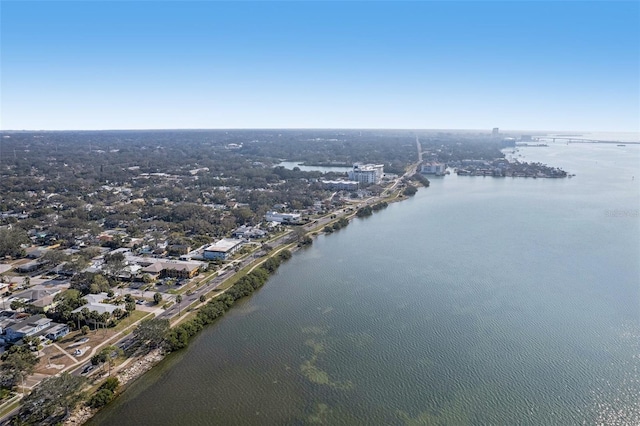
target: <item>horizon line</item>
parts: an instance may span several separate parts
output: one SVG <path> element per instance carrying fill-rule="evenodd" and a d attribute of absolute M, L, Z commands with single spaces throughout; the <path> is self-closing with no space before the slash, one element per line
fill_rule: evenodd
<path fill-rule="evenodd" d="M 464 132 L 481 131 L 492 132 L 493 128 L 424 128 L 378 127 L 243 127 L 231 127 L 227 128 L 116 128 L 94 129 L 0 129 L 0 132 L 16 133 L 39 132 L 107 132 L 111 131 L 115 132 L 126 131 L 262 131 L 293 130 L 306 130 L 310 131 L 324 130 L 356 130 L 360 131 L 365 130 L 418 131 L 459 131 Z M 522 129 L 498 128 L 500 132 L 527 132 L 550 133 L 565 133 L 569 132 L 578 133 L 633 133 L 640 134 L 640 130 L 560 130 L 538 129 Z"/>

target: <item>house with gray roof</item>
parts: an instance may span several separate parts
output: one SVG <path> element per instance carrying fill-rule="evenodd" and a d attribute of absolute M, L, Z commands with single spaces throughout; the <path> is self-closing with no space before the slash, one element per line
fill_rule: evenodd
<path fill-rule="evenodd" d="M 52 323 L 51 319 L 37 315 L 28 317 L 15 321 L 2 330 L 6 336 L 6 340 L 10 342 L 15 342 L 27 336 L 31 336 L 50 327 Z"/>

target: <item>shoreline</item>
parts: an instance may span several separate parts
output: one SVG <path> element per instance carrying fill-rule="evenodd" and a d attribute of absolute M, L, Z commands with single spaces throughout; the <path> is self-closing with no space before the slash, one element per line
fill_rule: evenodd
<path fill-rule="evenodd" d="M 136 358 L 130 358 L 124 361 L 119 368 L 113 375 L 120 381 L 119 389 L 110 404 L 114 401 L 122 394 L 139 378 L 148 372 L 165 359 L 170 352 L 160 349 L 155 349 L 149 353 Z M 61 423 L 65 426 L 79 426 L 84 424 L 92 418 L 100 411 L 109 405 L 98 408 L 92 408 L 88 406 L 83 402 L 71 412 L 70 416 Z M 350 222 L 357 217 L 357 213 L 360 209 L 355 208 L 351 213 L 339 216 L 322 226 L 308 230 L 306 234 L 312 239 L 322 234 L 330 235 L 323 228 L 336 222 L 343 218 Z M 380 196 L 367 200 L 366 205 L 370 206 L 377 203 L 385 202 L 389 204 L 409 199 L 411 196 L 403 195 L 401 190 L 386 196 Z M 291 244 L 285 244 L 272 252 L 274 256 Z M 188 317 L 185 315 L 170 328 L 177 326 Z M 293 254 L 302 247 L 296 245 L 290 249 Z M 220 295 L 226 293 L 223 291 L 214 297 L 208 300 L 205 304 L 216 299 Z M 262 262 L 249 268 L 248 272 L 261 265 Z M 264 261 L 271 258 L 272 254 L 264 259 Z M 101 376 L 99 380 L 103 380 L 106 378 Z"/>
<path fill-rule="evenodd" d="M 160 349 L 156 349 L 144 355 L 137 358 L 131 358 L 132 362 L 115 373 L 112 377 L 117 377 L 120 383 L 118 391 L 114 398 L 114 400 L 127 390 L 130 385 L 162 361 L 168 354 Z M 103 408 L 92 408 L 84 404 L 74 409 L 70 415 L 62 424 L 66 426 L 79 426 L 84 424 L 92 418 L 96 414 Z"/>

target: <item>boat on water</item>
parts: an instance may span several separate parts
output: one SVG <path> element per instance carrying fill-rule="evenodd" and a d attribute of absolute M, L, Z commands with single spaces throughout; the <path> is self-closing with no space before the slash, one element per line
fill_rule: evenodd
<path fill-rule="evenodd" d="M 616 146 L 623 147 L 627 145 L 624 144 L 619 144 Z"/>

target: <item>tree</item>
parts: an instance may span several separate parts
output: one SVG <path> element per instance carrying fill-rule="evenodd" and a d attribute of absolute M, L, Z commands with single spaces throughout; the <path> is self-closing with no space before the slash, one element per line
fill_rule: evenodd
<path fill-rule="evenodd" d="M 142 321 L 133 331 L 134 336 L 140 343 L 145 344 L 149 347 L 156 347 L 163 342 L 168 331 L 170 324 L 168 319 L 163 319 L 156 318 Z"/>
<path fill-rule="evenodd" d="M 92 395 L 88 402 L 88 405 L 93 408 L 99 408 L 104 406 L 108 404 L 114 397 L 114 392 L 108 389 L 99 389 L 96 393 Z"/>
<path fill-rule="evenodd" d="M 287 260 L 291 258 L 292 256 L 292 255 L 291 251 L 287 249 L 284 249 L 280 251 L 279 256 L 281 260 Z"/>
<path fill-rule="evenodd" d="M 410 196 L 416 195 L 417 189 L 415 186 L 408 184 L 406 188 L 403 191 L 403 195 Z"/>
<path fill-rule="evenodd" d="M 298 242 L 298 247 L 310 245 L 314 242 L 310 236 L 306 235 Z"/>
<path fill-rule="evenodd" d="M 100 249 L 97 247 L 88 247 L 80 250 L 78 254 L 80 257 L 88 262 L 89 261 L 100 254 Z"/>
<path fill-rule="evenodd" d="M 156 292 L 153 297 L 155 304 L 158 304 L 162 302 L 163 298 L 162 299 L 162 294 L 158 292 Z"/>
<path fill-rule="evenodd" d="M 90 262 L 81 256 L 68 262 L 67 261 L 63 267 L 63 270 L 68 271 L 74 274 L 78 273 L 89 266 Z"/>
<path fill-rule="evenodd" d="M 91 364 L 95 366 L 103 364 L 107 361 L 107 357 L 105 353 L 102 351 L 92 356 L 90 360 Z"/>
<path fill-rule="evenodd" d="M 26 302 L 23 301 L 25 300 L 15 300 L 10 303 L 10 307 L 11 309 L 16 311 L 21 309 L 24 310 L 27 306 Z"/>
<path fill-rule="evenodd" d="M 115 392 L 119 385 L 119 380 L 114 377 L 108 377 L 100 386 L 97 392 L 92 396 L 88 402 L 88 405 L 93 408 L 99 408 L 109 403 L 115 396 Z"/>
<path fill-rule="evenodd" d="M 97 294 L 101 292 L 107 292 L 110 288 L 109 283 L 107 279 L 104 275 L 100 274 L 95 274 L 92 279 L 90 287 L 90 293 Z"/>
<path fill-rule="evenodd" d="M 134 311 L 136 310 L 136 303 L 134 302 L 128 301 L 126 302 L 125 303 L 125 309 L 127 314 L 129 315 Z"/>
<path fill-rule="evenodd" d="M 55 295 L 54 300 L 55 301 L 59 302 L 55 309 L 59 312 L 66 309 L 73 310 L 87 303 L 86 299 L 84 299 L 79 291 L 75 289 L 69 289 Z"/>
<path fill-rule="evenodd" d="M 42 260 L 52 265 L 52 266 L 56 266 L 66 261 L 68 257 L 64 252 L 57 250 L 49 250 L 42 256 Z"/>
<path fill-rule="evenodd" d="M 98 353 L 91 358 L 91 363 L 94 365 L 103 364 L 107 363 L 109 370 L 109 377 L 110 375 L 111 367 L 117 358 L 123 356 L 123 350 L 117 346 L 111 345 L 104 348 Z"/>
<path fill-rule="evenodd" d="M 109 275 L 114 276 L 117 282 L 119 274 L 123 271 L 126 266 L 126 262 L 124 254 L 120 253 L 115 253 L 113 254 L 106 254 L 104 257 L 104 269 Z"/>
<path fill-rule="evenodd" d="M 207 300 L 206 299 L 205 295 L 201 295 L 199 298 L 199 300 L 202 304 L 203 303 Z"/>
<path fill-rule="evenodd" d="M 80 321 L 85 321 L 85 317 L 82 312 L 78 312 L 74 313 L 75 320 L 77 321 L 77 329 L 80 330 Z M 82 333 L 85 334 L 87 333 Z"/>
<path fill-rule="evenodd" d="M 25 288 L 29 288 L 31 284 L 30 278 L 29 276 L 25 276 L 23 279 L 23 287 Z"/>
<path fill-rule="evenodd" d="M 106 333 L 106 328 L 111 318 L 111 314 L 108 312 L 104 312 L 98 316 L 98 319 L 102 325 Z"/>
<path fill-rule="evenodd" d="M 18 257 L 24 256 L 24 249 L 21 248 L 22 244 L 29 244 L 29 239 L 27 233 L 21 228 L 17 227 L 13 227 L 10 229 L 0 229 L 0 258 L 4 258 L 5 256 Z"/>
<path fill-rule="evenodd" d="M 13 345 L 8 351 L 3 354 L 1 358 L 3 362 L 0 368 L 1 373 L 0 386 L 12 389 L 25 377 L 33 373 L 34 368 L 38 361 L 37 356 L 30 349 L 27 345 Z"/>
<path fill-rule="evenodd" d="M 304 240 L 306 236 L 306 232 L 304 228 L 305 227 L 295 227 L 289 239 L 289 242 L 300 242 Z"/>
<path fill-rule="evenodd" d="M 66 372 L 58 376 L 52 376 L 43 380 L 28 396 L 24 398 L 23 403 L 17 416 L 19 421 L 25 424 L 51 425 L 60 423 L 68 414 L 83 398 L 81 391 L 82 387 L 85 382 L 85 378 L 81 376 L 74 376 Z"/>
<path fill-rule="evenodd" d="M 110 392 L 115 392 L 118 387 L 120 383 L 118 378 L 116 377 L 108 377 L 101 385 L 99 389 L 106 389 L 112 391 Z"/>
<path fill-rule="evenodd" d="M 181 295 L 177 295 L 176 298 L 176 302 L 178 306 L 179 310 L 179 316 L 181 315 L 180 306 L 181 308 L 182 297 Z"/>

